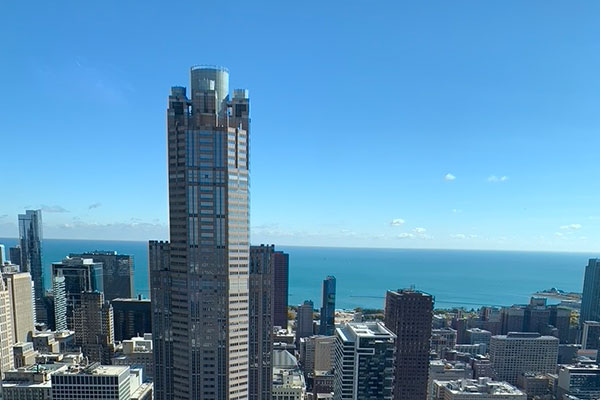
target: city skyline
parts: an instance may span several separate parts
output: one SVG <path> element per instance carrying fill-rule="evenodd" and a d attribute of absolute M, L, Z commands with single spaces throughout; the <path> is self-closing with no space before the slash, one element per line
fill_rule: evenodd
<path fill-rule="evenodd" d="M 595 74 L 600 61 L 592 40 L 599 32 L 595 17 L 600 8 L 594 1 L 567 5 L 517 1 L 499 4 L 479 3 L 423 5 L 383 4 L 365 16 L 362 6 L 347 4 L 341 9 L 334 5 L 263 7 L 241 5 L 223 14 L 214 5 L 141 9 L 124 4 L 117 14 L 111 6 L 83 5 L 67 8 L 42 5 L 32 12 L 19 4 L 8 5 L 6 15 L 24 15 L 2 24 L 0 32 L 9 39 L 4 53 L 14 61 L 0 67 L 13 100 L 0 111 L 6 132 L 3 149 L 18 148 L 24 136 L 28 138 L 28 156 L 45 163 L 23 163 L 17 151 L 5 153 L 0 163 L 6 186 L 19 188 L 4 200 L 0 213 L 0 238 L 17 236 L 16 215 L 27 209 L 43 209 L 45 237 L 132 240 L 167 239 L 165 154 L 163 143 L 164 95 L 172 83 L 185 84 L 187 67 L 195 63 L 213 63 L 229 67 L 251 92 L 256 122 L 252 145 L 257 162 L 253 166 L 251 243 L 364 247 L 435 248 L 596 251 L 600 235 L 599 191 L 595 186 L 597 166 L 585 151 L 600 144 L 596 132 L 600 124 L 594 108 L 599 99 Z M 248 44 L 236 54 L 214 43 L 175 43 L 153 27 L 178 19 L 182 34 L 193 37 L 193 22 L 198 20 L 208 29 L 244 23 Z M 86 190 L 74 197 L 66 187 L 77 182 L 86 182 Z M 110 20 L 114 29 L 104 35 L 96 20 Z M 44 35 L 25 35 L 20 20 Z M 71 21 L 78 34 L 61 27 L 60 21 Z M 129 22 L 136 15 L 135 30 Z"/>

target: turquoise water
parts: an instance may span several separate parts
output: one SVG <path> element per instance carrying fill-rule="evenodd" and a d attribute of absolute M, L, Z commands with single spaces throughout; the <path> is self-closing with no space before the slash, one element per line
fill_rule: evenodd
<path fill-rule="evenodd" d="M 320 307 L 321 281 L 329 274 L 337 277 L 337 295 L 336 308 L 382 308 L 386 290 L 414 286 L 435 296 L 436 307 L 445 308 L 454 306 L 475 307 L 483 305 L 508 305 L 518 303 L 526 303 L 533 292 L 554 287 L 569 291 L 581 292 L 584 268 L 588 259 L 597 255 L 578 253 L 521 252 L 441 250 L 364 249 L 276 246 L 290 254 L 290 275 L 289 304 L 298 304 L 307 299 L 313 300 L 316 307 Z M 71 240 L 45 239 L 43 246 L 43 256 L 46 269 L 46 285 L 49 286 L 49 270 L 51 262 L 58 261 L 71 252 L 79 252 L 93 250 L 113 250 L 135 256 L 135 287 L 138 294 L 148 297 L 147 242 Z M 0 239 L 7 248 L 16 244 L 16 239 Z"/>

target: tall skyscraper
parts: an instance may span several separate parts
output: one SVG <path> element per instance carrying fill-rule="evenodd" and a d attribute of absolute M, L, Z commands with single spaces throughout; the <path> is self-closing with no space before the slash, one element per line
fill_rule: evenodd
<path fill-rule="evenodd" d="M 274 281 L 273 312 L 274 326 L 278 326 L 287 329 L 288 321 L 288 301 L 289 279 L 289 254 L 277 250 L 273 255 L 274 264 L 273 271 Z"/>
<path fill-rule="evenodd" d="M 9 250 L 9 258 L 12 263 L 20 266 L 20 265 L 22 261 L 22 253 L 21 248 L 20 246 L 16 246 L 14 247 L 10 247 Z"/>
<path fill-rule="evenodd" d="M 29 272 L 9 272 L 5 270 L 6 272 L 2 273 L 2 277 L 9 293 L 10 297 L 12 315 L 13 337 L 15 343 L 20 342 L 27 342 L 32 340 L 34 329 L 34 308 L 32 296 L 32 281 Z"/>
<path fill-rule="evenodd" d="M 336 343 L 335 348 L 335 355 L 334 400 L 359 400 L 363 399 L 378 400 L 393 400 L 394 363 L 395 343 L 396 336 L 380 322 L 373 322 L 355 323 L 351 322 L 344 326 L 338 327 L 335 332 Z"/>
<path fill-rule="evenodd" d="M 112 305 L 105 301 L 101 292 L 84 292 L 74 310 L 75 345 L 80 346 L 83 354 L 93 362 L 98 362 L 109 365 L 114 351 L 114 326 Z"/>
<path fill-rule="evenodd" d="M 19 230 L 19 234 L 21 253 L 21 259 L 19 263 L 22 272 L 29 272 L 34 283 L 35 295 L 35 304 L 36 320 L 39 322 L 47 322 L 47 316 L 43 299 L 45 294 L 43 273 L 42 256 L 42 242 L 43 238 L 42 227 L 42 214 L 41 210 L 26 210 L 26 214 L 18 214 Z M 10 261 L 16 263 L 15 259 Z"/>
<path fill-rule="evenodd" d="M 250 400 L 270 400 L 273 377 L 272 349 L 273 345 L 273 283 L 274 245 L 251 246 L 250 251 L 249 286 L 249 376 L 248 383 Z"/>
<path fill-rule="evenodd" d="M 0 273 L 0 382 L 4 377 L 4 373 L 14 367 L 13 357 L 14 333 L 12 322 L 11 302 L 10 293 Z"/>
<path fill-rule="evenodd" d="M 312 336 L 314 332 L 313 325 L 314 303 L 309 300 L 305 300 L 302 305 L 298 306 L 296 318 L 296 346 L 300 347 L 300 339 L 306 337 Z"/>
<path fill-rule="evenodd" d="M 229 97 L 229 74 L 226 68 L 199 66 L 191 68 L 191 98 L 187 97 L 185 87 L 172 87 L 168 101 L 167 120 L 170 244 L 150 242 L 151 267 L 153 319 L 153 336 L 156 362 L 155 379 L 156 399 L 207 399 L 231 400 L 248 398 L 248 275 L 249 253 L 249 172 L 248 165 L 249 99 L 247 90 L 236 90 Z"/>
<path fill-rule="evenodd" d="M 7 260 L 7 255 L 5 246 L 2 244 L 0 244 L 0 265 L 3 265 Z"/>
<path fill-rule="evenodd" d="M 584 282 L 580 318 L 580 326 L 583 326 L 583 322 L 588 321 L 600 321 L 600 259 L 590 259 L 585 269 Z"/>
<path fill-rule="evenodd" d="M 52 284 L 60 286 L 53 290 L 54 296 L 60 296 L 63 291 L 60 287 L 64 284 L 64 292 L 66 308 L 64 308 L 66 315 L 61 314 L 63 299 L 55 297 L 55 322 L 57 326 L 62 323 L 63 319 L 66 320 L 68 329 L 74 329 L 73 320 L 74 309 L 79 303 L 83 292 L 90 291 L 94 291 L 103 292 L 104 288 L 103 283 L 103 267 L 102 263 L 94 262 L 92 258 L 71 257 L 67 257 L 60 262 L 56 262 L 51 264 L 52 278 Z M 64 281 L 60 281 L 60 277 L 64 277 Z M 56 304 L 57 300 L 59 303 L 58 307 Z"/>
<path fill-rule="evenodd" d="M 322 293 L 322 304 L 320 318 L 320 327 L 319 334 L 329 336 L 334 334 L 335 328 L 335 306 L 336 284 L 336 279 L 332 276 L 327 276 L 323 282 Z"/>
<path fill-rule="evenodd" d="M 133 298 L 135 294 L 134 287 L 134 260 L 132 255 L 119 254 L 115 251 L 92 251 L 79 254 L 69 254 L 71 258 L 75 257 L 92 259 L 96 263 L 102 263 L 103 275 L 103 282 L 105 301 L 111 301 L 117 298 Z"/>
<path fill-rule="evenodd" d="M 427 390 L 429 363 L 429 356 L 433 311 L 433 297 L 428 294 L 413 290 L 400 290 L 396 291 L 388 291 L 386 296 L 385 311 L 385 326 L 396 335 L 396 357 L 394 395 L 394 400 L 425 400 L 427 396 Z"/>

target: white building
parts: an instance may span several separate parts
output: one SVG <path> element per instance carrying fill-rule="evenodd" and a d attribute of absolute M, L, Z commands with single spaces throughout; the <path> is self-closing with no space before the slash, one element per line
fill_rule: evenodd
<path fill-rule="evenodd" d="M 126 366 L 103 366 L 93 362 L 89 367 L 69 366 L 66 370 L 55 373 L 51 375 L 52 392 L 52 400 L 130 400 L 131 393 L 130 368 Z"/>
<path fill-rule="evenodd" d="M 51 385 L 50 376 L 54 373 L 61 371 L 66 370 L 67 366 L 63 364 L 38 364 L 30 366 L 6 371 L 4 381 L 2 382 L 3 400 L 51 400 Z"/>
<path fill-rule="evenodd" d="M 491 338 L 489 355 L 496 375 L 496 379 L 508 382 L 512 384 L 517 384 L 519 375 L 527 372 L 544 373 L 556 373 L 557 366 L 559 339 L 552 336 L 542 336 L 537 333 L 512 332 L 505 335 L 496 335 Z"/>
<path fill-rule="evenodd" d="M 452 381 L 464 379 L 469 379 L 473 377 L 473 371 L 470 364 L 458 361 L 451 361 L 441 360 L 431 360 L 429 363 L 428 399 L 433 400 L 433 381 Z"/>
<path fill-rule="evenodd" d="M 272 400 L 303 400 L 306 394 L 306 384 L 303 375 L 298 366 L 298 362 L 292 354 L 285 350 L 273 350 L 273 375 Z"/>
<path fill-rule="evenodd" d="M 335 335 L 336 339 L 335 354 L 334 400 L 353 400 L 364 399 L 391 400 L 393 396 L 394 362 L 396 335 L 379 322 L 366 322 L 362 323 L 351 323 L 336 328 Z"/>
<path fill-rule="evenodd" d="M 480 378 L 477 380 L 469 379 L 465 379 L 453 381 L 434 381 L 433 386 L 434 395 L 432 399 L 436 400 L 527 400 L 527 395 L 515 387 L 505 382 L 498 382 L 494 381 L 489 378 Z"/>
<path fill-rule="evenodd" d="M 144 334 L 144 337 L 136 337 L 123 341 L 121 352 L 116 354 L 116 355 L 112 360 L 112 365 L 131 366 L 129 367 L 138 366 L 143 367 L 144 379 L 153 379 L 154 371 L 154 361 L 152 347 L 152 334 Z"/>

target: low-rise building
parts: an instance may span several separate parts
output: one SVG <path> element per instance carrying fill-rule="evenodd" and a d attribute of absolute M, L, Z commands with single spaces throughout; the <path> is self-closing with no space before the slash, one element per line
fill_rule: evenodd
<path fill-rule="evenodd" d="M 558 374 L 558 381 L 557 394 L 559 399 L 567 398 L 567 396 L 572 396 L 577 399 L 584 400 L 595 400 L 600 398 L 600 366 L 591 363 L 585 364 L 581 363 L 576 365 L 565 365 L 560 367 Z"/>
<path fill-rule="evenodd" d="M 535 399 L 541 399 L 552 398 L 554 378 L 549 374 L 525 373 L 519 376 L 518 381 L 518 387 L 527 394 L 527 398 L 530 400 Z"/>
<path fill-rule="evenodd" d="M 273 350 L 273 375 L 272 400 L 304 400 L 306 393 L 306 385 L 304 377 L 299 367 L 297 359 L 289 352 L 285 350 Z"/>
<path fill-rule="evenodd" d="M 434 400 L 468 400 L 472 399 L 477 400 L 526 400 L 528 395 L 506 382 L 498 382 L 494 381 L 489 378 L 480 378 L 476 380 L 470 379 L 466 379 L 454 381 L 434 381 Z"/>
<path fill-rule="evenodd" d="M 2 392 L 4 400 L 51 400 L 51 383 L 50 376 L 54 373 L 67 369 L 67 366 L 63 364 L 36 364 L 30 366 L 14 369 L 6 372 L 5 377 L 2 383 Z"/>
<path fill-rule="evenodd" d="M 154 361 L 152 347 L 152 334 L 145 334 L 144 337 L 135 337 L 129 340 L 124 340 L 115 356 L 112 360 L 113 365 L 129 366 L 132 367 L 139 366 L 143 367 L 144 374 L 144 378 L 152 380 L 154 375 Z"/>
<path fill-rule="evenodd" d="M 473 376 L 473 371 L 470 364 L 459 361 L 453 361 L 441 360 L 431 360 L 429 365 L 428 399 L 433 399 L 433 381 L 452 381 L 464 379 L 471 379 Z"/>
<path fill-rule="evenodd" d="M 15 368 L 23 367 L 35 364 L 36 357 L 39 353 L 34 350 L 33 343 L 29 342 L 21 342 L 13 345 L 13 352 L 14 364 Z"/>
<path fill-rule="evenodd" d="M 130 400 L 131 393 L 130 368 L 126 366 L 103 366 L 98 363 L 94 363 L 86 367 L 74 366 L 70 366 L 65 370 L 51 374 L 51 383 L 52 387 L 51 392 L 52 400 L 88 400 L 92 399 L 113 400 Z"/>

